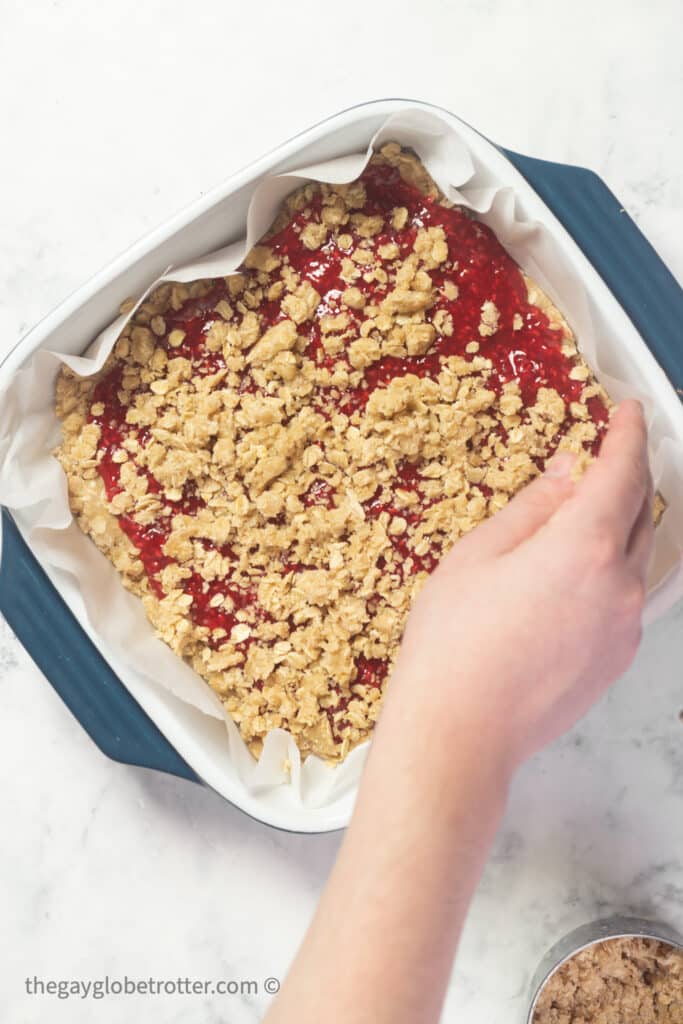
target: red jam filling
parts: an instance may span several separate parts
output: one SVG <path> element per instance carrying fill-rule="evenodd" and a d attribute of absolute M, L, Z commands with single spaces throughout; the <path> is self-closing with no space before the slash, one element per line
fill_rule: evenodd
<path fill-rule="evenodd" d="M 363 408 L 372 391 L 407 373 L 436 378 L 444 358 L 455 354 L 469 360 L 465 346 L 475 338 L 479 344 L 478 355 L 491 360 L 493 370 L 486 386 L 499 391 L 507 381 L 518 381 L 525 406 L 533 405 L 539 387 L 553 387 L 567 402 L 580 400 L 584 382 L 570 379 L 573 362 L 561 352 L 561 332 L 552 329 L 544 312 L 529 304 L 522 273 L 489 228 L 457 209 L 447 209 L 403 181 L 396 170 L 386 165 L 370 165 L 362 176 L 367 198 L 359 213 L 384 215 L 386 229 L 370 241 L 374 251 L 392 241 L 398 245 L 401 259 L 408 256 L 420 228 L 442 226 L 456 269 L 430 271 L 436 287 L 448 280 L 458 287 L 457 299 L 449 300 L 442 295 L 426 316 L 431 320 L 440 309 L 452 314 L 453 331 L 450 336 L 439 334 L 426 355 L 402 358 L 384 357 L 366 369 L 361 385 L 341 392 L 320 389 L 311 397 L 315 407 L 328 416 L 336 407 L 349 415 Z M 364 312 L 346 309 L 339 301 L 347 286 L 340 276 L 343 261 L 362 240 L 350 224 L 341 229 L 353 242 L 342 251 L 334 235 L 318 250 L 307 249 L 299 236 L 308 222 L 319 219 L 321 200 L 319 195 L 278 234 L 268 240 L 268 246 L 316 288 L 322 299 L 313 318 L 297 328 L 300 335 L 308 335 L 306 355 L 319 365 L 332 367 L 342 356 L 327 356 L 321 344 L 320 319 L 343 308 L 360 327 Z M 204 298 L 188 300 L 177 313 L 165 313 L 166 335 L 158 341 L 172 357 L 183 356 L 192 362 L 194 375 L 212 374 L 226 366 L 221 352 L 210 352 L 205 345 L 207 329 L 221 317 L 214 307 L 222 299 L 231 300 L 225 283 L 221 278 Z M 149 491 L 157 494 L 163 510 L 153 524 L 144 526 L 123 513 L 117 520 L 138 551 L 153 592 L 161 599 L 165 595 L 159 574 L 174 560 L 163 552 L 176 513 L 192 514 L 203 505 L 201 498 L 187 488 L 180 501 L 169 501 L 152 475 L 147 473 Z M 260 618 L 268 618 L 257 606 L 255 592 L 223 579 L 208 583 L 195 573 L 183 585 L 193 599 L 188 613 L 196 625 L 208 628 L 211 646 L 221 648 L 238 622 L 235 612 L 251 607 Z M 104 405 L 101 414 L 89 417 L 101 427 L 99 469 L 109 500 L 121 491 L 120 468 L 113 455 L 132 431 L 144 447 L 150 435 L 125 423 L 126 408 L 120 401 L 121 368 L 116 367 L 97 384 L 91 401 Z M 409 525 L 418 523 L 431 502 L 422 494 L 419 467 L 403 465 L 395 476 L 391 500 L 375 495 L 364 504 L 370 518 L 385 512 L 403 517 Z M 410 572 L 432 571 L 439 560 L 432 554 L 417 556 L 406 533 L 389 538 L 401 566 Z M 381 686 L 387 674 L 387 662 L 357 657 L 354 685 Z M 350 722 L 342 716 L 352 696 L 331 685 L 339 700 L 327 713 L 335 739 L 340 742 Z M 303 499 L 306 506 L 335 507 L 335 491 L 323 478 L 313 482 Z M 493 336 L 481 338 L 478 330 L 483 302 L 492 301 L 499 311 L 498 328 Z M 393 285 L 365 281 L 362 276 L 353 284 L 364 292 L 368 303 L 379 304 Z M 590 416 L 598 428 L 597 452 L 608 414 L 600 398 L 590 398 L 587 404 Z M 258 311 L 265 327 L 286 318 L 279 301 L 264 302 Z M 408 209 L 407 223 L 400 229 L 391 228 L 391 213 L 396 206 Z M 417 500 L 408 509 L 393 499 L 394 491 L 413 491 Z M 180 347 L 168 346 L 168 333 L 178 328 L 186 333 Z M 239 389 L 253 392 L 259 390 L 247 369 Z M 211 604 L 217 594 L 231 596 L 231 610 Z M 298 572 L 305 566 L 283 560 L 283 573 Z M 247 279 L 257 272 L 243 268 Z M 221 555 L 230 557 L 229 549 L 221 549 Z"/>

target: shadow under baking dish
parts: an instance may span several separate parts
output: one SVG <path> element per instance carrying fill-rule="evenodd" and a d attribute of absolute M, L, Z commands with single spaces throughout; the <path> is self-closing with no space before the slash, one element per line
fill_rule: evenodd
<path fill-rule="evenodd" d="M 29 654 L 98 747 L 109 757 L 122 763 L 154 769 L 195 782 L 204 782 L 203 773 L 190 766 L 164 732 L 129 692 L 67 606 L 29 548 L 6 508 L 2 515 L 2 555 L 0 565 L 0 610 Z M 663 262 L 601 179 L 587 169 L 544 161 L 498 149 L 569 233 L 630 318 L 679 397 L 683 397 L 683 347 L 676 343 L 683 316 L 683 292 Z M 218 203 L 231 196 L 244 215 L 253 182 L 308 146 L 323 152 L 329 140 L 343 131 L 349 148 L 365 145 L 385 118 L 394 111 L 411 106 L 458 120 L 445 110 L 411 100 L 379 100 L 344 111 L 311 128 L 236 175 L 115 261 L 18 343 L 0 366 L 0 377 L 8 378 L 56 328 L 105 296 L 109 316 L 123 298 L 138 291 L 142 263 L 146 265 L 145 276 L 153 276 L 181 254 L 179 238 L 187 230 L 193 232 L 190 248 L 199 254 L 226 242 L 216 237 L 210 219 Z M 352 811 L 354 794 L 345 795 L 326 813 L 293 813 L 285 807 L 278 813 L 261 813 L 257 803 L 238 802 L 242 810 L 261 821 L 284 830 L 315 833 L 345 827 Z M 88 328 L 79 336 L 90 337 L 97 333 Z"/>

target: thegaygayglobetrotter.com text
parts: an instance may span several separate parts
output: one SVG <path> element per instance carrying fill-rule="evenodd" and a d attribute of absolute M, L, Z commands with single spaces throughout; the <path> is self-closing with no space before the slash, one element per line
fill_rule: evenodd
<path fill-rule="evenodd" d="M 280 989 L 280 980 L 271 976 L 259 979 L 195 979 L 181 976 L 166 979 L 152 978 L 133 978 L 127 975 L 116 977 L 106 975 L 100 978 L 82 979 L 48 979 L 35 976 L 25 978 L 25 989 L 28 996 L 48 997 L 60 999 L 98 1000 L 113 997 L 142 995 L 147 996 L 193 996 L 254 997 L 261 995 L 274 996 Z"/>

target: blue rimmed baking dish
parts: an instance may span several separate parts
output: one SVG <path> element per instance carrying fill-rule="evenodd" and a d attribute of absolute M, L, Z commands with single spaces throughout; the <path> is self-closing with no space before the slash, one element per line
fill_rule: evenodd
<path fill-rule="evenodd" d="M 71 611 L 38 562 L 9 513 L 3 509 L 2 554 L 0 565 L 0 609 L 18 638 L 99 748 L 108 756 L 120 762 L 152 768 L 195 781 L 214 782 L 195 760 L 192 766 L 176 748 L 171 731 L 149 715 L 128 690 Z M 15 347 L 0 367 L 2 375 L 13 373 L 48 337 L 52 348 L 63 349 L 67 325 L 70 338 L 81 338 L 80 349 L 110 320 L 119 303 L 130 294 L 136 294 L 169 264 L 185 261 L 225 244 L 234 236 L 234 225 L 243 221 L 254 184 L 263 174 L 334 155 L 342 140 L 346 150 L 362 148 L 388 114 L 408 106 L 431 111 L 454 122 L 492 150 L 493 146 L 447 112 L 408 100 L 384 100 L 352 108 L 309 129 L 232 178 L 132 248 L 59 307 Z M 513 184 L 524 180 L 544 207 L 566 230 L 627 315 L 678 396 L 683 396 L 683 349 L 679 326 L 683 318 L 683 291 L 607 186 L 591 171 L 523 156 L 496 148 L 497 158 L 507 160 Z M 289 807 L 262 817 L 269 823 L 302 831 L 317 831 L 338 827 L 348 821 L 353 797 L 346 795 L 326 817 L 297 817 Z M 232 230 L 224 217 L 229 205 Z M 252 814 L 254 808 L 239 804 Z"/>

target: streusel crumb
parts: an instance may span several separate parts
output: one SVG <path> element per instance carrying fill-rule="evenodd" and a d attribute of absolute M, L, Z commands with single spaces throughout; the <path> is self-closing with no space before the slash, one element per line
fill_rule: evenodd
<path fill-rule="evenodd" d="M 125 585 L 140 597 L 158 634 L 213 687 L 256 755 L 268 731 L 284 726 L 303 751 L 337 761 L 371 734 L 412 601 L 435 566 L 459 538 L 507 503 L 559 447 L 581 455 L 581 466 L 595 455 L 608 419 L 611 402 L 580 355 L 566 321 L 534 283 L 524 276 L 488 228 L 442 199 L 420 161 L 397 145 L 387 144 L 357 181 L 347 185 L 307 184 L 289 197 L 270 234 L 249 253 L 240 272 L 223 279 L 163 284 L 139 306 L 98 376 L 82 379 L 63 369 L 57 384 L 57 411 L 63 422 L 63 442 L 57 454 L 68 477 L 71 506 L 80 525 L 120 571 Z"/>
<path fill-rule="evenodd" d="M 623 938 L 610 940 L 588 947 L 569 960 L 554 974 L 543 990 L 534 1013 L 533 1024 L 683 1024 L 683 953 L 665 943 L 639 938 Z"/>

